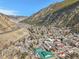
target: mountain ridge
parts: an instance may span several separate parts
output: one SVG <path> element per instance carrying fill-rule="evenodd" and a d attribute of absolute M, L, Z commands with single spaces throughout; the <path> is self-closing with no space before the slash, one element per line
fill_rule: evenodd
<path fill-rule="evenodd" d="M 17 16 L 11 15 L 7 15 L 10 19 L 16 23 L 18 23 L 23 20 L 28 18 L 28 16 Z"/>
<path fill-rule="evenodd" d="M 37 13 L 28 18 L 29 18 L 21 22 L 24 22 L 24 23 L 29 23 L 29 24 L 36 24 L 36 25 L 46 25 L 46 26 L 51 24 L 56 26 L 62 27 L 63 26 L 63 27 L 69 27 L 73 29 L 72 31 L 79 32 L 79 29 L 78 29 L 79 27 L 76 24 L 78 24 L 79 23 L 78 17 L 79 15 L 78 14 L 79 13 L 79 8 L 78 7 L 79 7 L 79 1 L 78 0 L 66 0 L 62 2 L 60 2 L 54 5 L 49 6 L 48 8 L 44 9 L 36 13 Z M 53 8 L 55 11 L 53 11 Z M 72 19 L 74 18 L 75 20 Z M 76 17 L 77 19 L 75 19 Z M 54 6 L 56 6 L 54 7 Z M 57 8 L 55 9 L 55 8 Z M 58 9 L 56 10 L 56 9 Z M 75 17 L 75 16 L 77 16 Z M 72 1 L 72 2 L 71 2 Z M 64 7 L 63 6 L 64 6 Z M 65 18 L 65 19 L 64 19 Z"/>

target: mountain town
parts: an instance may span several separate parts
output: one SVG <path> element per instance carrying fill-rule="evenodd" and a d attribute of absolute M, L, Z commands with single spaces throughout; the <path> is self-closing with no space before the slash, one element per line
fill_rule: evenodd
<path fill-rule="evenodd" d="M 79 59 L 79 17 L 78 19 L 79 15 L 79 1 L 77 0 L 64 0 L 63 2 L 55 3 L 57 4 L 52 4 L 47 7 L 42 9 L 36 13 L 29 17 L 27 16 L 18 16 L 6 15 L 2 13 L 0 13 L 0 59 Z"/>

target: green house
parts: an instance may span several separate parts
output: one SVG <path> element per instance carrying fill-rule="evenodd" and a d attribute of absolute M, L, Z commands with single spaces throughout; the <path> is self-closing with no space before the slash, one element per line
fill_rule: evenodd
<path fill-rule="evenodd" d="M 48 51 L 46 51 L 40 48 L 35 48 L 37 49 L 34 49 L 35 54 L 37 54 L 40 58 L 41 59 L 48 59 L 53 57 L 54 56 L 52 52 Z"/>

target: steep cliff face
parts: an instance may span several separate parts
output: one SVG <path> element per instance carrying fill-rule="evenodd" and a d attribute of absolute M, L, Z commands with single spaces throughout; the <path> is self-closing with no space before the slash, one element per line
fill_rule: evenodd
<path fill-rule="evenodd" d="M 0 14 L 0 33 L 7 32 L 7 31 L 11 31 L 17 27 L 15 23 L 11 21 L 10 20 L 6 15 L 2 14 Z"/>
<path fill-rule="evenodd" d="M 79 21 L 79 17 L 78 19 L 79 15 L 79 1 L 77 0 L 65 0 L 65 1 L 58 3 L 57 3 L 53 5 L 52 4 L 46 8 L 43 9 L 38 12 L 30 17 L 26 20 L 22 21 L 23 22 L 29 23 L 30 24 L 43 25 L 50 25 L 51 24 L 55 26 L 62 27 L 69 27 L 73 29 L 73 31 L 78 32 L 79 32 L 79 25 L 78 27 Z"/>

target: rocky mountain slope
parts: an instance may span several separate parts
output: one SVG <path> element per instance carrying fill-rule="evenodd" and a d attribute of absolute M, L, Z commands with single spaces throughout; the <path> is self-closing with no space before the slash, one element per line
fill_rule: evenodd
<path fill-rule="evenodd" d="M 23 21 L 22 22 L 31 24 L 42 25 L 53 25 L 59 27 L 70 27 L 71 28 L 73 32 L 77 32 L 78 34 L 79 30 L 79 17 L 78 19 L 79 13 L 79 1 L 77 0 L 65 0 L 65 1 L 54 4 L 52 4 L 46 8 L 43 9 L 31 16 L 27 19 L 26 19 Z"/>

